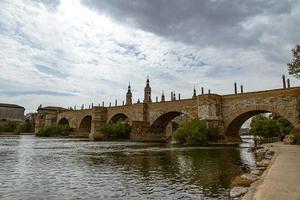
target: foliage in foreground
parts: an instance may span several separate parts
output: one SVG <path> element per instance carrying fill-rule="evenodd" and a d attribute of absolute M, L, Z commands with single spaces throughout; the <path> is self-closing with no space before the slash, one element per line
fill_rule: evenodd
<path fill-rule="evenodd" d="M 51 137 L 64 136 L 68 136 L 70 134 L 71 130 L 69 126 L 70 125 L 51 125 L 53 126 L 49 126 L 41 128 L 36 135 L 36 136 L 43 137 Z"/>
<path fill-rule="evenodd" d="M 129 126 L 127 122 L 123 121 L 119 121 L 115 123 L 106 123 L 101 126 L 99 130 L 104 136 L 105 139 L 129 139 L 130 137 L 131 128 Z"/>
<path fill-rule="evenodd" d="M 16 126 L 15 132 L 20 133 L 26 133 L 33 132 L 33 125 L 29 122 L 23 122 L 25 123 L 21 123 Z"/>
<path fill-rule="evenodd" d="M 6 122 L 1 122 L 0 125 L 0 132 L 8 132 L 12 133 L 31 132 L 33 127 L 32 128 L 32 124 L 29 122 L 24 122 L 20 123 L 8 121 L 4 121 Z"/>
<path fill-rule="evenodd" d="M 208 127 L 206 121 L 198 119 L 195 119 L 190 122 L 184 124 L 179 127 L 172 136 L 174 140 L 182 144 L 193 145 L 206 145 L 210 142 L 212 142 L 216 141 L 221 138 L 217 132 L 217 130 L 213 128 Z"/>
<path fill-rule="evenodd" d="M 293 136 L 294 134 L 295 140 L 295 144 L 296 144 L 300 145 L 300 128 L 294 128 L 291 133 Z"/>
<path fill-rule="evenodd" d="M 300 45 L 296 45 L 296 46 L 293 50 L 292 48 L 293 56 L 294 57 L 292 62 L 288 64 L 288 71 L 290 75 L 292 75 L 297 78 L 300 78 Z"/>
<path fill-rule="evenodd" d="M 11 122 L 7 121 L 9 122 L 1 122 L 0 125 L 0 132 L 15 132 L 17 125 L 17 123 L 15 122 Z"/>
<path fill-rule="evenodd" d="M 277 137 L 281 135 L 286 135 L 290 133 L 293 128 L 292 124 L 287 120 L 278 115 L 273 114 L 269 116 L 259 115 L 253 118 L 250 125 L 251 126 L 250 133 L 251 134 L 257 136 L 259 136 L 264 138 Z"/>
<path fill-rule="evenodd" d="M 290 134 L 285 137 L 284 142 L 286 144 L 296 144 L 300 145 L 300 128 L 296 128 L 292 130 Z"/>

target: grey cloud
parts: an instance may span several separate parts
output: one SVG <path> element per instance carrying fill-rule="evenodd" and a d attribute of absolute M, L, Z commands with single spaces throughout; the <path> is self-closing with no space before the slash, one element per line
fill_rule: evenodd
<path fill-rule="evenodd" d="M 212 44 L 217 45 L 223 44 L 237 45 L 245 43 L 251 44 L 256 38 L 245 38 L 238 34 L 244 30 L 240 23 L 251 17 L 258 15 L 274 15 L 289 14 L 292 10 L 295 1 L 283 1 L 277 0 L 263 1 L 259 0 L 249 1 L 238 0 L 218 1 L 208 1 L 190 0 L 186 1 L 176 0 L 155 0 L 147 1 L 133 0 L 129 1 L 115 0 L 84 0 L 82 3 L 101 12 L 109 15 L 121 22 L 125 22 L 151 32 L 178 40 L 187 42 L 191 42 L 203 45 L 208 45 Z"/>
<path fill-rule="evenodd" d="M 44 95 L 48 96 L 46 95 L 53 96 L 74 96 L 74 94 L 65 92 L 61 92 L 51 91 L 37 90 L 39 91 L 1 91 L 2 94 L 9 96 L 15 96 L 32 95 Z"/>
<path fill-rule="evenodd" d="M 60 78 L 64 78 L 69 77 L 69 75 L 65 73 L 55 69 L 53 69 L 49 67 L 43 65 L 35 64 L 35 66 L 37 69 L 39 71 L 45 74 L 54 76 Z"/>
<path fill-rule="evenodd" d="M 209 66 L 209 70 L 205 73 L 205 76 L 213 78 L 223 77 L 233 77 L 235 76 L 243 73 L 243 69 L 239 67 L 233 66 L 217 66 L 215 67 Z"/>

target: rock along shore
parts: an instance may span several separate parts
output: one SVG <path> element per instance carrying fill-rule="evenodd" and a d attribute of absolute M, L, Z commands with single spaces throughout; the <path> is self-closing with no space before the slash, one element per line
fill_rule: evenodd
<path fill-rule="evenodd" d="M 250 181 L 250 186 L 246 187 L 240 186 L 233 187 L 231 191 L 231 199 L 256 200 L 265 200 L 269 199 L 276 200 L 286 200 L 284 199 L 293 200 L 300 200 L 300 191 L 299 187 L 300 183 L 300 145 L 285 145 L 281 143 L 273 143 L 271 144 L 264 144 L 263 148 L 255 150 L 257 161 L 257 167 L 248 174 L 243 174 L 241 177 Z M 275 154 L 271 153 L 275 151 Z"/>

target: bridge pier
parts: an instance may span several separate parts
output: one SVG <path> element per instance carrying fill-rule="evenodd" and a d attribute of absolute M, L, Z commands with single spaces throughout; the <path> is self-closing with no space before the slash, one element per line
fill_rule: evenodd
<path fill-rule="evenodd" d="M 160 131 L 161 132 L 156 132 L 150 131 L 150 123 L 145 121 L 133 121 L 132 124 L 132 128 L 130 136 L 130 139 L 134 141 L 151 142 L 166 142 L 166 135 L 164 132 Z"/>
<path fill-rule="evenodd" d="M 206 120 L 208 124 L 209 128 L 210 127 L 216 128 L 221 135 L 223 135 L 225 140 L 227 139 L 225 133 L 225 132 L 222 109 L 222 96 L 215 94 L 208 94 L 204 95 L 199 95 L 197 99 L 198 111 L 198 115 L 199 119 Z M 240 141 L 239 135 L 236 139 L 238 141 Z"/>
<path fill-rule="evenodd" d="M 103 135 L 99 130 L 99 129 L 103 123 L 106 123 L 107 119 L 107 109 L 103 107 L 94 107 L 92 111 L 92 118 L 91 131 L 89 135 L 89 139 L 92 141 L 103 140 Z"/>

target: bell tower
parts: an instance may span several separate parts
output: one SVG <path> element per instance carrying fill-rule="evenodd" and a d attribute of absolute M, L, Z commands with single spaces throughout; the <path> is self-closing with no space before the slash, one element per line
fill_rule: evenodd
<path fill-rule="evenodd" d="M 128 89 L 128 90 L 126 94 L 126 105 L 131 105 L 132 103 L 132 95 L 130 83 L 129 82 Z"/>
<path fill-rule="evenodd" d="M 142 102 L 146 103 L 150 103 L 152 102 L 151 97 L 151 88 L 149 82 L 149 76 L 147 77 L 146 86 L 144 90 L 144 101 Z"/>

